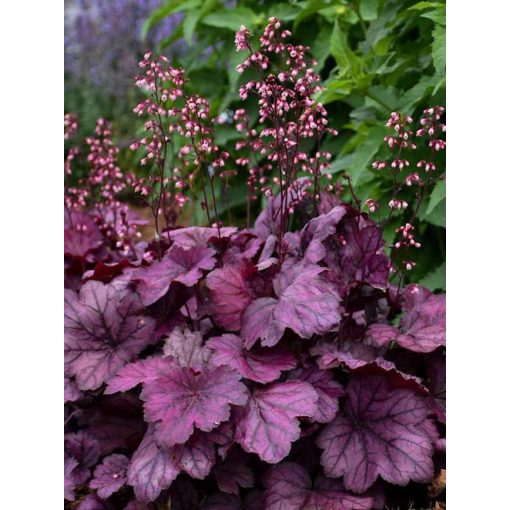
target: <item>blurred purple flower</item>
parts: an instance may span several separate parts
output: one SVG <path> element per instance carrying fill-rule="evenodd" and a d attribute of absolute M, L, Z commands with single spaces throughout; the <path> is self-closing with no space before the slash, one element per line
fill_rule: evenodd
<path fill-rule="evenodd" d="M 146 40 L 141 41 L 140 32 L 143 23 L 154 9 L 160 6 L 160 0 L 66 0 L 65 9 L 65 70 L 67 74 L 68 88 L 79 87 L 86 83 L 101 89 L 104 95 L 122 99 L 128 95 L 132 86 L 132 77 L 137 68 L 138 62 L 146 49 L 155 49 L 161 41 L 172 33 L 182 20 L 182 13 L 177 13 L 164 19 L 148 33 Z M 167 57 L 175 56 L 185 48 L 185 41 L 179 40 L 166 50 Z"/>

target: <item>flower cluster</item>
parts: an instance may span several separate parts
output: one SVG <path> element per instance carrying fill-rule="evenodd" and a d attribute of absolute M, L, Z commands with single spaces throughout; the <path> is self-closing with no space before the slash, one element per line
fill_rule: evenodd
<path fill-rule="evenodd" d="M 69 255 L 81 257 L 87 255 L 90 250 L 97 247 L 94 241 L 89 245 L 89 234 L 94 239 L 97 234 L 103 236 L 105 245 L 115 250 L 111 254 L 136 257 L 133 243 L 140 237 L 137 226 L 138 222 L 126 205 L 120 202 L 118 197 L 133 183 L 132 174 L 122 172 L 117 162 L 118 149 L 111 139 L 111 127 L 109 122 L 103 119 L 98 119 L 94 135 L 86 138 L 85 142 L 88 147 L 88 153 L 86 159 L 87 173 L 72 186 L 66 182 L 64 200 L 66 211 L 67 233 L 65 238 L 68 242 L 66 249 Z M 79 147 L 71 147 L 66 155 L 64 165 L 65 176 L 68 180 L 73 177 L 72 163 L 81 151 Z M 67 115 L 64 120 L 73 119 L 71 126 L 77 123 L 77 118 Z M 81 238 L 76 239 L 77 232 Z"/>
<path fill-rule="evenodd" d="M 64 140 L 68 140 L 70 138 L 74 135 L 78 128 L 78 117 L 73 114 L 67 113 L 64 117 Z"/>
<path fill-rule="evenodd" d="M 245 101 L 251 93 L 258 98 L 258 123 L 263 125 L 262 131 L 250 130 L 251 148 L 255 148 L 255 153 L 264 155 L 269 163 L 278 170 L 273 183 L 282 194 L 282 206 L 279 210 L 280 220 L 279 240 L 281 244 L 283 234 L 288 226 L 290 214 L 295 205 L 288 203 L 300 171 L 311 176 L 314 185 L 313 196 L 315 202 L 320 200 L 320 180 L 330 166 L 331 153 L 320 149 L 322 141 L 327 134 L 336 135 L 337 131 L 329 127 L 327 112 L 323 105 L 315 100 L 314 95 L 322 89 L 319 84 L 320 78 L 314 70 L 316 62 L 308 56 L 309 48 L 301 45 L 293 45 L 289 40 L 291 33 L 283 29 L 280 21 L 276 18 L 271 18 L 260 39 L 260 49 L 254 50 L 249 31 L 242 27 L 236 35 L 236 46 L 238 50 L 247 50 L 250 54 L 247 59 L 238 66 L 238 71 L 242 73 L 249 68 L 254 68 L 259 79 L 249 81 L 240 87 L 240 98 Z M 261 190 L 267 195 L 270 195 L 265 176 L 261 175 L 258 179 L 263 179 Z M 311 144 L 316 149 L 310 154 L 308 148 Z M 252 188 L 255 179 L 250 180 Z M 259 173 L 255 169 L 252 174 Z M 245 159 L 240 161 L 247 164 Z"/>
<path fill-rule="evenodd" d="M 388 205 L 390 209 L 390 219 L 395 211 L 404 211 L 409 207 L 409 203 L 404 196 L 404 189 L 416 186 L 416 205 L 406 223 L 396 229 L 397 238 L 393 246 L 394 250 L 406 250 L 407 256 L 409 249 L 421 248 L 421 243 L 415 240 L 413 232 L 416 228 L 413 224 L 426 193 L 438 177 L 433 175 L 436 169 L 434 161 L 435 152 L 446 149 L 446 142 L 437 136 L 446 131 L 446 126 L 441 120 L 445 112 L 444 108 L 440 106 L 425 109 L 419 123 L 420 127 L 415 133 L 413 129 L 413 119 L 408 116 L 393 112 L 385 125 L 396 134 L 384 136 L 384 140 L 395 155 L 392 160 L 377 160 L 372 163 L 372 169 L 379 171 L 389 170 L 392 174 L 393 186 L 393 193 Z M 419 137 L 428 137 L 427 147 L 431 154 L 430 160 L 419 160 L 415 165 L 415 169 L 411 171 L 412 165 L 408 155 L 410 151 L 416 150 Z M 368 199 L 365 204 L 370 213 L 375 212 L 380 206 L 372 199 Z M 410 270 L 415 267 L 415 261 L 406 259 L 402 262 L 403 269 Z M 419 173 L 424 170 L 424 175 Z"/>
<path fill-rule="evenodd" d="M 143 75 L 136 77 L 136 85 L 149 92 L 149 97 L 139 103 L 134 110 L 137 115 L 150 117 L 144 128 L 149 132 L 148 136 L 131 144 L 131 149 L 136 150 L 142 146 L 147 153 L 141 161 L 141 165 L 147 165 L 149 161 L 154 161 L 158 173 L 138 180 L 134 189 L 142 195 L 148 197 L 148 201 L 153 211 L 156 229 L 156 237 L 159 243 L 160 233 L 158 218 L 162 212 L 166 221 L 167 231 L 172 225 L 171 218 L 175 218 L 175 210 L 182 208 L 189 199 L 185 193 L 197 173 L 201 178 L 204 197 L 203 205 L 211 225 L 211 215 L 205 181 L 209 181 L 215 213 L 215 224 L 219 224 L 213 185 L 213 177 L 226 178 L 229 174 L 225 166 L 230 155 L 214 143 L 213 123 L 208 102 L 200 96 L 186 96 L 183 89 L 185 78 L 183 70 L 172 68 L 165 57 L 147 52 L 139 65 L 145 71 Z M 175 142 L 171 139 L 175 134 L 186 140 L 174 155 Z M 169 146 L 172 146 L 172 158 L 168 166 Z"/>

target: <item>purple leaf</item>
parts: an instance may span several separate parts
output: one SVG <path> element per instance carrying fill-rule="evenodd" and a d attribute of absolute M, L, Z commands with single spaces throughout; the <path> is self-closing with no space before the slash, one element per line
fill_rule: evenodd
<path fill-rule="evenodd" d="M 407 311 L 413 309 L 433 295 L 433 292 L 424 287 L 417 284 L 411 284 L 406 286 L 404 290 L 400 290 L 395 286 L 390 286 L 390 294 L 393 300 L 398 302 L 401 306 L 403 310 Z"/>
<path fill-rule="evenodd" d="M 446 359 L 444 353 L 437 351 L 427 360 L 427 369 L 429 380 L 429 386 L 431 390 L 431 400 L 432 408 L 438 420 L 442 423 L 446 424 Z"/>
<path fill-rule="evenodd" d="M 64 461 L 64 498 L 70 501 L 74 501 L 75 497 L 74 492 L 75 485 L 74 480 L 72 475 L 73 471 L 79 464 L 77 460 L 71 457 L 65 456 Z"/>
<path fill-rule="evenodd" d="M 126 456 L 119 454 L 113 454 L 104 458 L 101 464 L 96 467 L 93 478 L 89 484 L 90 488 L 97 489 L 97 495 L 102 499 L 106 499 L 125 485 L 127 478 L 126 472 L 130 460 Z"/>
<path fill-rule="evenodd" d="M 283 335 L 285 329 L 277 320 L 274 313 L 278 303 L 277 299 L 269 297 L 264 297 L 255 300 L 245 310 L 242 320 L 242 324 L 241 335 L 247 348 L 251 348 L 259 338 L 262 345 L 272 346 L 277 344 L 280 339 Z"/>
<path fill-rule="evenodd" d="M 89 474 L 89 470 L 80 468 L 78 460 L 68 455 L 64 455 L 64 498 L 70 501 L 75 501 L 75 496 L 74 491 L 77 485 L 86 481 Z"/>
<path fill-rule="evenodd" d="M 107 382 L 134 356 L 156 340 L 153 336 L 154 319 L 140 315 L 143 309 L 135 293 L 120 290 L 113 284 L 106 285 L 96 281 L 88 281 L 81 289 L 79 295 L 69 290 L 65 290 L 65 361 L 66 375 L 75 377 L 78 388 L 82 390 L 91 390 L 99 388 L 103 383 Z"/>
<path fill-rule="evenodd" d="M 261 298 L 255 301 L 247 308 L 243 318 L 243 327 L 241 335 L 245 341 L 245 345 L 248 349 L 254 344 L 257 338 L 261 338 L 261 345 L 272 346 L 276 344 L 283 334 L 285 328 L 291 329 L 303 338 L 309 338 L 314 334 L 322 334 L 327 332 L 340 321 L 339 297 L 331 285 L 321 278 L 320 274 L 325 269 L 318 266 L 296 264 L 292 259 L 288 259 L 284 265 L 281 272 L 274 278 L 273 286 L 278 299 L 266 298 Z"/>
<path fill-rule="evenodd" d="M 206 247 L 210 240 L 218 236 L 218 232 L 217 228 L 205 227 L 188 227 L 169 231 L 168 234 L 177 246 L 188 249 L 196 247 Z M 220 228 L 221 238 L 228 238 L 237 231 L 237 227 L 224 227 Z"/>
<path fill-rule="evenodd" d="M 264 510 L 369 510 L 373 508 L 374 499 L 370 497 L 355 496 L 346 492 L 341 483 L 332 479 L 329 484 L 313 488 L 310 476 L 306 469 L 296 463 L 286 462 L 273 467 L 265 476 L 264 482 L 266 489 Z"/>
<path fill-rule="evenodd" d="M 207 286 L 210 290 L 211 308 L 212 314 L 216 322 L 227 330 L 238 331 L 241 326 L 241 316 L 243 312 L 252 300 L 250 289 L 247 280 L 247 276 L 256 269 L 252 269 L 247 265 L 241 265 L 237 266 L 226 266 L 220 269 L 216 269 L 207 276 Z"/>
<path fill-rule="evenodd" d="M 181 449 L 180 465 L 183 470 L 190 476 L 197 479 L 203 479 L 210 473 L 215 461 L 215 454 L 214 443 L 209 440 L 205 435 L 199 432 L 195 432 L 189 441 L 185 445 L 174 447 L 174 450 Z"/>
<path fill-rule="evenodd" d="M 369 343 L 374 346 L 379 347 L 384 347 L 388 346 L 391 342 L 396 340 L 400 334 L 398 329 L 388 324 L 378 323 L 374 323 L 369 326 L 366 333 L 366 338 Z"/>
<path fill-rule="evenodd" d="M 350 287 L 358 283 L 366 283 L 378 288 L 386 288 L 388 284 L 388 279 L 390 263 L 384 252 L 384 243 L 379 226 L 354 210 L 347 208 L 347 213 L 338 226 L 336 234 L 323 241 L 327 245 L 326 254 L 324 260 L 332 271 L 329 276 L 338 285 L 342 295 L 346 294 Z"/>
<path fill-rule="evenodd" d="M 229 421 L 223 422 L 217 427 L 208 434 L 209 439 L 218 445 L 218 453 L 221 458 L 224 459 L 232 446 L 234 445 L 234 441 L 233 418 Z"/>
<path fill-rule="evenodd" d="M 151 422 L 158 421 L 157 436 L 162 443 L 168 446 L 184 443 L 191 435 L 195 427 L 206 432 L 210 431 L 229 418 L 230 412 L 230 404 L 243 405 L 247 399 L 246 387 L 240 382 L 240 374 L 227 367 L 222 366 L 213 370 L 207 370 L 199 374 L 190 369 L 178 367 L 169 368 L 165 373 L 153 381 L 149 381 L 144 385 L 141 396 L 145 403 L 145 419 Z"/>
<path fill-rule="evenodd" d="M 141 383 L 152 381 L 164 374 L 168 367 L 174 366 L 172 361 L 156 356 L 133 362 L 126 365 L 109 381 L 105 391 L 106 394 L 111 394 L 126 391 L 136 386 Z"/>
<path fill-rule="evenodd" d="M 76 510 L 113 510 L 113 506 L 109 503 L 100 499 L 94 494 L 89 494 L 84 497 L 76 508 Z"/>
<path fill-rule="evenodd" d="M 322 215 L 327 213 L 337 206 L 341 205 L 340 201 L 335 194 L 323 191 L 320 191 L 319 196 L 320 197 L 319 202 L 317 205 L 318 213 Z"/>
<path fill-rule="evenodd" d="M 204 506 L 204 510 L 261 510 L 264 506 L 262 493 L 259 491 L 250 491 L 242 501 L 238 495 L 219 493 L 215 494 L 208 498 Z"/>
<path fill-rule="evenodd" d="M 362 366 L 377 359 L 379 353 L 377 349 L 362 342 L 353 340 L 353 341 L 348 340 L 340 343 L 337 341 L 333 342 L 329 342 L 321 340 L 315 346 L 310 349 L 310 353 L 314 356 L 318 356 L 318 364 L 321 369 L 333 368 L 340 366 L 352 369 Z"/>
<path fill-rule="evenodd" d="M 287 327 L 304 338 L 309 338 L 314 334 L 322 334 L 327 332 L 340 321 L 339 304 L 339 297 L 330 284 L 323 280 L 319 274 L 324 269 L 317 266 L 291 266 L 289 270 L 283 271 L 275 278 L 274 285 L 279 301 L 274 313 L 276 320 L 280 322 L 281 327 Z"/>
<path fill-rule="evenodd" d="M 311 220 L 303 229 L 301 241 L 301 249 L 304 253 L 304 257 L 307 262 L 315 264 L 324 259 L 326 255 L 326 246 L 324 243 L 325 240 L 336 233 L 337 227 L 340 221 L 346 213 L 346 206 L 337 206 L 328 212 Z"/>
<path fill-rule="evenodd" d="M 151 510 L 153 506 L 150 506 L 147 504 L 140 502 L 135 499 L 128 503 L 124 509 L 125 510 Z"/>
<path fill-rule="evenodd" d="M 323 429 L 317 440 L 318 446 L 324 450 L 320 460 L 328 477 L 344 477 L 345 488 L 361 494 L 374 484 L 378 476 L 393 484 L 404 485 L 412 480 L 418 482 L 429 482 L 433 475 L 433 464 L 432 460 L 433 448 L 432 442 L 423 425 L 427 421 L 428 409 L 427 402 L 408 389 L 392 389 L 384 376 L 360 377 L 356 376 L 351 379 L 347 388 L 347 400 L 343 410 L 335 419 Z"/>
<path fill-rule="evenodd" d="M 133 394 L 126 393 L 112 396 L 103 396 L 100 401 L 95 402 L 95 408 L 89 411 L 94 413 L 86 419 L 90 424 L 87 430 L 95 440 L 99 442 L 100 456 L 105 455 L 114 451 L 120 448 L 131 448 L 138 444 L 145 430 L 146 424 L 141 420 L 143 409 L 142 404 L 138 397 Z"/>
<path fill-rule="evenodd" d="M 71 221 L 69 215 L 65 213 L 64 246 L 64 254 L 77 257 L 84 257 L 90 252 L 100 247 L 103 243 L 103 239 L 97 225 L 89 214 L 82 212 L 75 212 L 71 214 Z"/>
<path fill-rule="evenodd" d="M 150 267 L 142 267 L 135 271 L 132 277 L 137 283 L 137 291 L 140 295 L 144 305 L 147 306 L 155 302 L 166 294 L 172 282 L 178 282 L 188 287 L 195 285 L 201 278 L 204 270 L 210 270 L 214 268 L 216 264 L 216 260 L 214 257 L 215 251 L 209 248 L 202 246 L 184 249 L 179 246 L 173 246 L 160 262 L 156 261 Z"/>
<path fill-rule="evenodd" d="M 99 458 L 100 454 L 100 445 L 98 440 L 87 431 L 81 430 L 74 433 L 69 433 L 65 435 L 65 449 L 71 456 L 78 460 L 80 466 L 87 467 L 87 468 L 95 465 Z"/>
<path fill-rule="evenodd" d="M 239 336 L 231 334 L 226 334 L 219 337 L 211 338 L 207 343 L 208 347 L 213 350 L 212 361 L 214 365 L 227 365 L 239 371 L 241 375 L 245 378 L 262 383 L 267 383 L 273 381 L 279 377 L 282 371 L 291 369 L 295 367 L 296 361 L 291 352 L 283 348 L 273 348 L 275 349 L 262 348 L 252 352 L 246 350 L 243 346 L 243 341 Z"/>
<path fill-rule="evenodd" d="M 318 395 L 309 383 L 294 381 L 282 382 L 254 390 L 246 406 L 242 412 L 236 428 L 235 437 L 244 450 L 248 452 L 257 453 L 261 459 L 269 463 L 276 463 L 282 460 L 290 451 L 292 442 L 298 439 L 300 435 L 300 429 L 297 417 L 313 417 L 317 411 L 317 405 Z"/>
<path fill-rule="evenodd" d="M 73 402 L 80 399 L 82 396 L 82 392 L 78 388 L 74 380 L 68 377 L 64 377 L 64 402 Z"/>
<path fill-rule="evenodd" d="M 172 485 L 169 490 L 169 497 L 171 501 L 171 510 L 195 510 L 200 508 L 200 496 L 190 480 L 184 477 L 180 477 L 172 483 Z"/>
<path fill-rule="evenodd" d="M 421 380 L 414 376 L 398 370 L 394 363 L 387 360 L 380 356 L 376 348 L 359 341 L 350 341 L 342 342 L 341 344 L 322 341 L 309 350 L 312 355 L 318 355 L 319 357 L 317 361 L 320 368 L 325 369 L 337 367 L 341 367 L 355 373 L 367 375 L 381 374 L 385 374 L 393 387 L 402 388 L 410 388 L 423 395 L 428 393 Z"/>
<path fill-rule="evenodd" d="M 203 346 L 202 334 L 199 332 L 192 332 L 187 327 L 177 326 L 170 334 L 166 340 L 163 350 L 165 356 L 170 356 L 179 366 L 189 368 L 200 371 L 207 367 L 211 353 L 208 348 Z"/>
<path fill-rule="evenodd" d="M 255 482 L 253 471 L 247 464 L 248 457 L 246 453 L 236 449 L 222 463 L 218 464 L 214 467 L 212 472 L 218 484 L 219 489 L 223 492 L 231 494 L 239 495 L 239 487 L 248 488 L 253 486 Z"/>
<path fill-rule="evenodd" d="M 242 231 L 231 237 L 229 242 L 228 249 L 222 256 L 224 265 L 234 265 L 240 262 L 244 259 L 252 259 L 258 252 L 262 244 L 262 240 L 247 231 Z"/>
<path fill-rule="evenodd" d="M 172 456 L 167 448 L 162 447 L 157 444 L 154 434 L 154 426 L 150 425 L 143 440 L 134 453 L 131 459 L 127 474 L 128 483 L 133 486 L 137 498 L 145 503 L 155 500 L 159 495 L 161 491 L 169 487 L 172 481 L 176 478 L 180 471 L 177 455 Z"/>
<path fill-rule="evenodd" d="M 339 409 L 338 399 L 346 394 L 342 385 L 334 380 L 333 372 L 326 370 L 321 370 L 315 366 L 311 366 L 307 368 L 300 368 L 292 372 L 290 376 L 291 379 L 297 379 L 311 384 L 318 395 L 318 400 L 317 411 L 312 419 L 320 423 L 327 423 L 334 419 Z"/>
<path fill-rule="evenodd" d="M 437 348 L 446 345 L 446 294 L 440 295 L 432 295 L 407 312 L 401 320 L 399 325 L 402 335 L 399 335 L 396 340 L 399 345 L 412 351 L 423 353 L 431 352 Z"/>

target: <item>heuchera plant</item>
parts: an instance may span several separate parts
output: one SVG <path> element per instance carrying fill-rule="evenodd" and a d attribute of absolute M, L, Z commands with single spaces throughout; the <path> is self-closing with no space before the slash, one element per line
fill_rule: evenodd
<path fill-rule="evenodd" d="M 352 204 L 342 203 L 327 177 L 329 155 L 319 147 L 324 137 L 337 135 L 328 125 L 327 111 L 314 99 L 319 79 L 304 47 L 290 44 L 291 34 L 272 17 L 256 48 L 247 29 L 242 26 L 234 39 L 238 50 L 249 52 L 238 70 L 254 76 L 241 87 L 241 99 L 257 98 L 259 119 L 253 124 L 242 109 L 231 116 L 246 137 L 233 158 L 214 143 L 214 122 L 205 99 L 186 95 L 184 71 L 170 67 L 164 58 L 146 54 L 141 66 L 145 73 L 136 82 L 149 93 L 134 111 L 147 117 L 148 136 L 132 145 L 146 151 L 142 161 L 149 170 L 143 180 L 124 175 L 117 166 L 108 123 L 99 120 L 95 137 L 89 139 L 89 173 L 65 191 L 65 496 L 70 508 L 86 509 L 331 510 L 369 509 L 410 503 L 428 506 L 427 487 L 445 466 L 445 298 L 415 284 L 402 285 L 407 271 L 413 270 L 412 252 L 421 246 L 412 226 L 418 211 L 407 210 L 404 192 L 416 185 L 417 209 L 439 173 L 432 158 L 412 167 L 406 156 L 424 136 L 432 153 L 445 149 L 442 107 L 427 108 L 415 134 L 411 118 L 393 112 L 388 124 L 387 144 L 396 151 L 394 160 L 374 162 L 374 170 L 392 172 L 395 186 L 389 213 L 403 218 L 396 244 L 386 248 L 382 230 L 389 220 L 373 221 L 378 205 L 372 199 L 361 205 L 351 186 Z M 268 203 L 254 223 L 243 229 L 220 225 L 213 182 L 246 167 L 248 204 L 263 193 Z M 117 197 L 128 186 L 145 196 L 154 216 L 156 239 L 148 243 L 138 240 L 135 220 Z M 196 180 L 202 183 L 203 204 L 211 225 L 178 228 L 171 212 L 185 205 L 185 190 Z M 78 149 L 69 150 L 64 164 L 69 179 Z M 78 119 L 67 115 L 65 138 L 71 140 Z"/>

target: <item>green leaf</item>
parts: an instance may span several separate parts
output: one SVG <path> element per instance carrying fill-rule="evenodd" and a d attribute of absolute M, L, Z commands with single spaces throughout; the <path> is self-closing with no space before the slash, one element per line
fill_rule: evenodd
<path fill-rule="evenodd" d="M 270 6 L 268 13 L 268 17 L 276 17 L 283 21 L 291 21 L 295 19 L 297 15 L 301 13 L 301 9 L 297 6 L 291 4 L 281 3 Z"/>
<path fill-rule="evenodd" d="M 330 41 L 330 51 L 342 71 L 347 71 L 352 77 L 359 77 L 362 72 L 362 59 L 356 56 L 349 46 L 347 42 L 346 34 L 341 29 L 337 18 L 335 22 Z"/>
<path fill-rule="evenodd" d="M 314 41 L 311 46 L 311 50 L 313 55 L 318 62 L 317 69 L 318 73 L 322 69 L 326 60 L 330 54 L 330 42 L 332 31 L 332 26 L 324 26 L 319 32 L 314 39 Z"/>
<path fill-rule="evenodd" d="M 438 290 L 446 290 L 446 263 L 444 262 L 438 267 L 430 272 L 417 283 L 424 286 L 433 291 Z"/>
<path fill-rule="evenodd" d="M 349 95 L 352 90 L 354 83 L 352 79 L 342 79 L 338 80 L 332 80 L 328 82 L 324 83 L 325 89 L 317 94 L 316 99 L 323 104 L 327 104 L 333 101 L 339 100 L 344 98 Z"/>
<path fill-rule="evenodd" d="M 229 59 L 228 74 L 230 86 L 232 92 L 236 91 L 236 95 L 238 98 L 238 83 L 240 79 L 241 75 L 237 70 L 237 65 L 240 64 L 247 58 L 247 54 L 244 52 L 240 52 L 232 51 Z"/>
<path fill-rule="evenodd" d="M 317 14 L 320 10 L 328 6 L 328 2 L 321 0 L 310 0 L 296 4 L 303 10 L 295 17 L 293 28 L 295 32 L 299 24 L 306 19 L 312 16 Z"/>
<path fill-rule="evenodd" d="M 378 0 L 359 0 L 359 11 L 361 16 L 363 20 L 370 21 L 377 19 L 378 15 Z"/>
<path fill-rule="evenodd" d="M 408 8 L 408 10 L 423 10 L 431 8 L 437 8 L 444 7 L 444 4 L 439 2 L 421 1 L 416 4 Z"/>
<path fill-rule="evenodd" d="M 193 35 L 195 31 L 196 26 L 201 16 L 201 11 L 197 9 L 198 10 L 192 10 L 187 12 L 183 21 L 183 33 L 185 41 L 189 44 L 191 44 Z"/>
<path fill-rule="evenodd" d="M 420 11 L 430 9 L 432 9 L 422 14 L 420 16 L 432 20 L 436 24 L 446 27 L 446 5 L 443 3 L 435 2 L 431 2 L 423 1 L 425 2 L 420 2 L 409 8 L 408 10 L 416 10 Z"/>
<path fill-rule="evenodd" d="M 438 181 L 435 186 L 430 196 L 429 202 L 426 210 L 426 214 L 430 214 L 435 208 L 446 196 L 446 185 L 445 181 Z"/>
<path fill-rule="evenodd" d="M 440 25 L 436 25 L 433 30 L 432 55 L 434 66 L 439 77 L 445 77 L 446 57 L 446 28 Z"/>
<path fill-rule="evenodd" d="M 357 148 L 354 153 L 352 161 L 347 172 L 351 177 L 353 185 L 358 184 L 363 178 L 363 182 L 367 182 L 373 178 L 373 174 L 370 170 L 370 166 L 380 147 L 383 142 L 383 138 L 387 134 L 387 130 L 384 125 L 376 125 L 371 130 L 365 140 Z"/>
<path fill-rule="evenodd" d="M 424 208 L 419 211 L 418 215 L 418 219 L 432 224 L 441 227 L 446 228 L 446 199 L 443 198 L 433 209 L 430 213 L 427 213 Z"/>
<path fill-rule="evenodd" d="M 431 94 L 437 81 L 437 78 L 429 76 L 424 76 L 417 84 L 406 91 L 400 98 L 399 105 L 397 110 L 408 113 L 412 112 L 416 106 Z"/>
<path fill-rule="evenodd" d="M 169 0 L 163 5 L 152 12 L 150 16 L 146 19 L 142 25 L 140 33 L 140 38 L 145 39 L 150 29 L 166 17 L 174 13 L 195 8 L 200 6 L 203 0 Z"/>
<path fill-rule="evenodd" d="M 257 23 L 257 16 L 251 9 L 244 7 L 237 7 L 211 13 L 202 20 L 203 24 L 214 27 L 227 29 L 233 31 L 238 31 L 241 25 L 244 25 L 249 28 L 254 28 Z"/>
<path fill-rule="evenodd" d="M 443 27 L 446 27 L 446 12 L 444 8 L 427 12 L 422 14 L 421 17 L 426 18 L 431 20 L 437 25 L 439 25 Z"/>
<path fill-rule="evenodd" d="M 354 156 L 352 153 L 336 158 L 333 162 L 332 160 L 331 166 L 328 170 L 329 173 L 334 174 L 348 169 L 352 163 L 353 157 Z"/>

